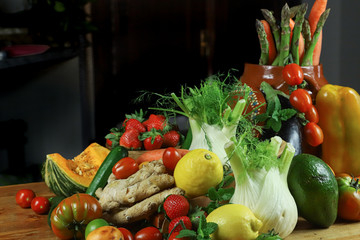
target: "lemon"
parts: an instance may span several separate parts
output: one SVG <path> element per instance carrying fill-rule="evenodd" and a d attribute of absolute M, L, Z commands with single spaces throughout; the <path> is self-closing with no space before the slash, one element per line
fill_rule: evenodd
<path fill-rule="evenodd" d="M 209 188 L 218 185 L 222 181 L 223 177 L 223 166 L 220 160 L 216 154 L 212 152 L 205 149 L 194 149 L 189 152 L 183 157 L 179 161 L 176 166 L 174 172 L 174 177 L 176 186 L 184 190 L 186 195 L 191 198 L 203 195 L 207 193 Z"/>
<path fill-rule="evenodd" d="M 227 204 L 215 209 L 206 218 L 207 222 L 213 222 L 218 224 L 218 229 L 211 235 L 211 239 L 216 240 L 252 240 L 257 238 L 259 234 L 258 230 L 259 231 L 262 226 L 262 221 L 255 217 L 252 211 L 247 207 L 243 205 L 239 204 Z"/>

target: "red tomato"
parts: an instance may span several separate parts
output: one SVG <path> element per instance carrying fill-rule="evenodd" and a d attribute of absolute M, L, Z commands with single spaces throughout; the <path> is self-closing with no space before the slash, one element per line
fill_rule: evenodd
<path fill-rule="evenodd" d="M 32 190 L 28 189 L 22 189 L 18 191 L 16 195 L 16 203 L 21 206 L 19 207 L 25 208 L 29 208 L 31 205 L 31 201 L 35 198 L 35 194 Z"/>
<path fill-rule="evenodd" d="M 324 138 L 322 129 L 315 123 L 314 122 L 310 122 L 306 124 L 304 128 L 304 135 L 306 140 L 308 144 L 314 147 L 315 147 L 323 143 L 323 140 Z"/>
<path fill-rule="evenodd" d="M 31 201 L 31 207 L 34 212 L 38 214 L 44 214 L 48 213 L 48 212 L 50 208 L 50 203 L 48 199 L 48 198 L 40 196 L 36 197 Z"/>
<path fill-rule="evenodd" d="M 297 110 L 303 113 L 307 112 L 311 107 L 313 104 L 312 105 L 312 100 L 310 95 L 306 90 L 299 88 L 292 92 L 289 99 L 292 106 Z"/>
<path fill-rule="evenodd" d="M 287 84 L 293 86 L 301 84 L 304 78 L 304 76 L 303 71 L 299 65 L 295 63 L 290 63 L 292 64 L 289 64 L 284 67 L 282 72 L 283 78 Z"/>
<path fill-rule="evenodd" d="M 139 170 L 139 166 L 137 162 L 133 158 L 129 157 L 126 157 L 121 159 L 113 166 L 112 171 L 112 173 L 115 175 L 116 179 L 125 179 Z"/>
<path fill-rule="evenodd" d="M 163 163 L 166 168 L 171 171 L 174 171 L 176 165 L 181 158 L 182 157 L 180 153 L 173 147 L 168 147 L 164 152 L 162 157 Z"/>
<path fill-rule="evenodd" d="M 135 240 L 162 240 L 163 238 L 161 233 L 160 230 L 154 227 L 146 227 L 138 231 L 135 235 Z"/>
<path fill-rule="evenodd" d="M 124 237 L 124 239 L 122 240 L 134 240 L 134 236 L 132 234 L 128 229 L 121 227 L 119 228 L 118 228 L 122 233 Z"/>
<path fill-rule="evenodd" d="M 305 118 L 310 122 L 318 123 L 319 121 L 319 115 L 317 109 L 313 104 L 307 112 L 305 112 Z"/>

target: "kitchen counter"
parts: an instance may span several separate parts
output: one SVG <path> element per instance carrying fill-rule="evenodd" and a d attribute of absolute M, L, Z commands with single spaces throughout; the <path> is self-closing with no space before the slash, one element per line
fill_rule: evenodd
<path fill-rule="evenodd" d="M 44 182 L 35 182 L 37 183 L 20 184 L 0 187 L 0 240 L 25 240 L 29 239 L 55 240 L 57 239 L 47 224 L 47 215 L 38 215 L 31 210 L 33 209 L 24 209 L 17 205 L 15 201 L 15 196 L 18 190 L 25 188 L 31 189 L 35 192 L 37 196 L 41 196 L 50 197 L 54 195 L 49 189 Z M 315 228 L 304 220 L 300 218 L 296 227 L 292 234 L 285 239 L 288 240 L 308 240 L 312 239 L 317 240 L 328 240 L 333 239 L 350 240 L 360 239 L 360 222 L 351 223 L 345 222 L 337 222 L 328 229 L 319 229 Z"/>

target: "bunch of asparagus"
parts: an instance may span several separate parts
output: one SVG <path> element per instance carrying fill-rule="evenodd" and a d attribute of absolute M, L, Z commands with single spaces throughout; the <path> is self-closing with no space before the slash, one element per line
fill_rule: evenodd
<path fill-rule="evenodd" d="M 281 12 L 281 21 L 279 26 L 272 12 L 266 9 L 260 9 L 265 19 L 269 24 L 271 28 L 271 32 L 266 32 L 263 24 L 260 20 L 256 19 L 256 28 L 260 44 L 261 52 L 259 63 L 261 65 L 271 65 L 284 66 L 289 63 L 296 63 L 302 66 L 306 66 L 313 65 L 313 53 L 323 27 L 330 13 L 330 9 L 326 9 L 321 15 L 317 24 L 316 29 L 313 35 L 311 35 L 309 21 L 305 17 L 308 7 L 308 3 L 303 3 L 303 4 L 289 8 L 288 4 L 284 5 Z M 276 50 L 276 57 L 271 63 L 269 60 L 269 42 L 267 37 L 270 33 L 273 37 Z M 301 35 L 304 40 L 304 51 L 301 57 L 299 53 L 299 42 Z M 295 17 L 295 24 L 292 33 L 292 40 L 291 36 L 290 20 Z"/>

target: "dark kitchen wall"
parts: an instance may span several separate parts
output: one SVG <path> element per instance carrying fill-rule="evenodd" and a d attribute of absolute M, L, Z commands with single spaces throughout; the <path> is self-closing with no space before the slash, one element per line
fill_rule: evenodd
<path fill-rule="evenodd" d="M 146 108 L 154 104 L 144 102 L 140 105 L 135 105 L 131 101 L 139 95 L 138 91 L 145 90 L 163 93 L 178 92 L 183 84 L 194 85 L 211 74 L 227 72 L 231 68 L 237 69 L 241 74 L 245 62 L 258 63 L 260 49 L 255 29 L 255 18 L 262 18 L 260 8 L 266 8 L 273 10 L 278 17 L 285 1 L 254 0 L 250 1 L 228 0 L 154 0 L 150 1 L 134 0 L 118 0 L 114 1 L 95 1 L 92 8 L 92 18 L 99 31 L 93 34 L 94 66 L 95 96 L 95 125 L 96 139 L 103 139 L 110 129 L 123 119 L 125 113 L 131 113 L 140 108 Z M 301 1 L 288 1 L 290 6 L 297 4 Z"/>

